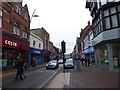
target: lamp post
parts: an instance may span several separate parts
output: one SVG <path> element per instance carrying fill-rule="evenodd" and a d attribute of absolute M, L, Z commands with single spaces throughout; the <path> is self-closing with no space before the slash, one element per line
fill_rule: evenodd
<path fill-rule="evenodd" d="M 38 15 L 34 15 L 34 14 L 36 10 L 35 8 L 30 19 L 30 21 L 29 25 L 31 26 L 31 22 L 33 17 L 40 17 Z M 31 59 L 31 54 L 29 49 L 28 54 L 29 52 L 28 58 Z M 28 63 L 31 65 L 31 62 Z M 30 31 L 30 26 L 29 29 Z"/>
<path fill-rule="evenodd" d="M 34 15 L 34 14 L 36 10 L 35 8 L 30 19 L 30 24 L 31 22 L 33 17 L 40 17 L 38 15 Z"/>
<path fill-rule="evenodd" d="M 36 10 L 35 8 L 30 19 L 30 24 L 31 22 L 33 17 L 39 17 L 39 15 L 34 15 L 34 14 Z"/>

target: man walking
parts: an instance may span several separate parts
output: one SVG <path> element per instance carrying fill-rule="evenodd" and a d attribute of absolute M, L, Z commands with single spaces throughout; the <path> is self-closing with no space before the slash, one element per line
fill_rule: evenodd
<path fill-rule="evenodd" d="M 22 57 L 21 59 L 19 55 L 17 58 L 17 61 L 16 65 L 17 73 L 15 79 L 17 79 L 19 77 L 20 80 L 24 80 L 23 79 L 22 75 L 24 75 L 25 79 L 26 77 L 23 73 L 23 69 L 24 63 Z"/>
<path fill-rule="evenodd" d="M 81 60 L 83 66 L 84 64 L 84 58 L 82 56 Z"/>

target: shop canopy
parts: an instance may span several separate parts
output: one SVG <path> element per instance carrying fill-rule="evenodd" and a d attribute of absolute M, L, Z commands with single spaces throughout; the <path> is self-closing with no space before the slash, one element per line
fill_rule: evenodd
<path fill-rule="evenodd" d="M 89 48 L 81 52 L 83 54 L 93 53 L 94 52 L 94 48 L 92 47 Z"/>

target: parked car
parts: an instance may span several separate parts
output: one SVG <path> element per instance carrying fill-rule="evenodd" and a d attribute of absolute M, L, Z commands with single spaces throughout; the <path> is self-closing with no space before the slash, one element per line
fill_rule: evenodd
<path fill-rule="evenodd" d="M 74 68 L 74 64 L 72 59 L 67 59 L 65 63 L 65 68 Z"/>
<path fill-rule="evenodd" d="M 59 66 L 58 62 L 56 61 L 58 60 L 52 60 L 47 63 L 49 64 L 46 64 L 46 69 L 57 69 Z"/>
<path fill-rule="evenodd" d="M 63 59 L 59 59 L 58 64 L 63 64 Z"/>

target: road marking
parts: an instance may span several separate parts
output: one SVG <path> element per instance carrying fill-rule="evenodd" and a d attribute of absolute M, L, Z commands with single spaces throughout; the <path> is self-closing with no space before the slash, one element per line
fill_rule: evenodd
<path fill-rule="evenodd" d="M 38 85 L 37 89 L 40 88 L 41 88 L 47 84 L 50 80 L 51 79 L 58 73 L 56 71 L 54 74 L 53 73 L 51 77 L 50 77 L 39 86 Z"/>

